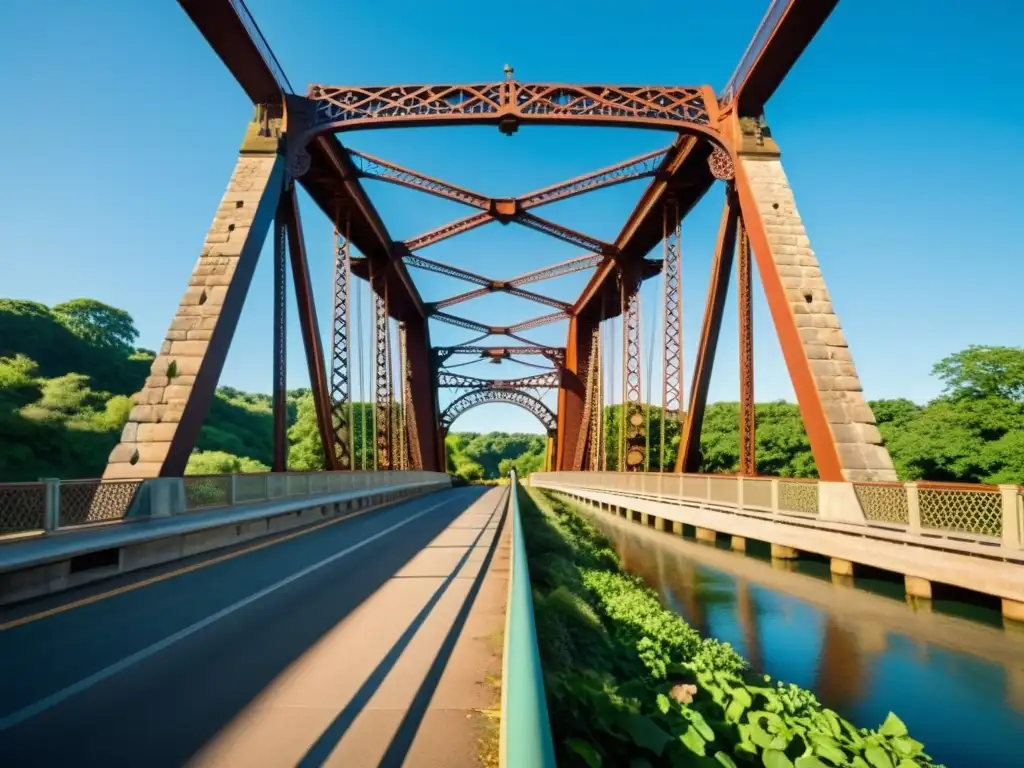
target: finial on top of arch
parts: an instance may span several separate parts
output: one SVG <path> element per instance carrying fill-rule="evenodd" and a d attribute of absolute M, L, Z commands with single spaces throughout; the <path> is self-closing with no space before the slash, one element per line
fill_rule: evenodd
<path fill-rule="evenodd" d="M 504 76 L 505 74 L 505 79 L 509 81 L 513 79 L 514 69 L 510 64 L 505 64 L 503 68 Z"/>

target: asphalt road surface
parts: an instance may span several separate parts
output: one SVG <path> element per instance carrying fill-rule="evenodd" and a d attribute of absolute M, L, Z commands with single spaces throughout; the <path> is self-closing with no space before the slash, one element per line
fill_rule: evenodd
<path fill-rule="evenodd" d="M 184 766 L 269 685 L 384 585 L 426 546 L 472 506 L 479 507 L 484 491 L 472 487 L 442 491 L 298 533 L 290 532 L 269 543 L 258 541 L 228 557 L 215 553 L 31 603 L 0 614 L 0 766 Z"/>

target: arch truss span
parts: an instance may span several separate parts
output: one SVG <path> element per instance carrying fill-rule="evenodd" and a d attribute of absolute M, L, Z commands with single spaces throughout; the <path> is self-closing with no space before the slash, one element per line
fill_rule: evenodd
<path fill-rule="evenodd" d="M 485 388 L 469 392 L 455 399 L 441 414 L 441 427 L 447 431 L 457 418 L 472 408 L 491 403 L 506 403 L 516 405 L 534 415 L 543 425 L 550 435 L 556 430 L 557 420 L 553 411 L 539 399 L 528 393 L 517 389 Z"/>
<path fill-rule="evenodd" d="M 601 84 L 585 85 L 546 83 L 522 83 L 510 78 L 499 82 L 476 84 L 438 84 L 363 86 L 310 85 L 306 97 L 286 95 L 289 168 L 294 176 L 304 173 L 305 146 L 317 136 L 358 129 L 465 124 L 494 124 L 505 134 L 513 134 L 523 123 L 631 127 L 663 130 L 702 136 L 731 157 L 730 150 L 718 128 L 718 98 L 710 86 L 632 86 Z"/>

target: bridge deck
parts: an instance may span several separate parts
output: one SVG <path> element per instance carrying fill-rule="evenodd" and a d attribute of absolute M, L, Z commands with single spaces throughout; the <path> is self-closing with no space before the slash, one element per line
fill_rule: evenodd
<path fill-rule="evenodd" d="M 497 706 L 498 694 L 486 681 L 500 676 L 500 654 L 507 582 L 508 542 L 504 490 L 454 489 L 210 557 L 192 560 L 0 612 L 0 765 L 73 764 L 82 766 L 279 765 L 433 765 L 457 767 L 476 765 L 483 718 L 475 712 Z"/>

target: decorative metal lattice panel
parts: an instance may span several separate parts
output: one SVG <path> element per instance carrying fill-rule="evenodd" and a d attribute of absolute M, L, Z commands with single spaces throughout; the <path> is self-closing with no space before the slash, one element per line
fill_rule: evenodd
<path fill-rule="evenodd" d="M 799 482 L 780 480 L 778 487 L 778 502 L 780 511 L 795 512 L 814 515 L 818 515 L 819 495 L 817 482 Z"/>
<path fill-rule="evenodd" d="M 46 498 L 45 486 L 41 483 L 19 483 L 0 486 L 0 534 L 6 534 L 42 530 L 44 526 Z"/>
<path fill-rule="evenodd" d="M 126 515 L 137 492 L 142 484 L 142 480 L 72 480 L 60 482 L 60 526 L 71 526 L 103 521 L 122 519 Z"/>
<path fill-rule="evenodd" d="M 517 390 L 489 389 L 482 389 L 469 392 L 454 400 L 444 411 L 441 416 L 441 424 L 444 429 L 448 429 L 459 416 L 472 408 L 488 403 L 507 403 L 516 405 L 528 411 L 538 418 L 548 431 L 554 430 L 557 425 L 555 414 L 540 400 L 525 392 Z"/>
<path fill-rule="evenodd" d="M 1001 493 L 996 489 L 965 490 L 946 488 L 918 487 L 918 496 L 922 528 L 949 531 L 957 531 L 996 537 L 1001 537 L 1003 528 Z"/>
<path fill-rule="evenodd" d="M 889 523 L 903 525 L 909 525 L 909 506 L 907 490 L 903 485 L 886 485 L 862 484 L 854 483 L 854 490 L 866 519 L 873 522 Z"/>
<path fill-rule="evenodd" d="M 405 125 L 423 122 L 495 122 L 502 120 L 579 123 L 586 122 L 609 125 L 653 125 L 676 130 L 690 126 L 708 129 L 711 123 L 701 87 L 684 87 L 536 84 L 508 80 L 496 83 L 465 85 L 344 86 L 312 85 L 308 93 L 312 103 L 311 128 L 341 130 L 384 124 Z"/>

